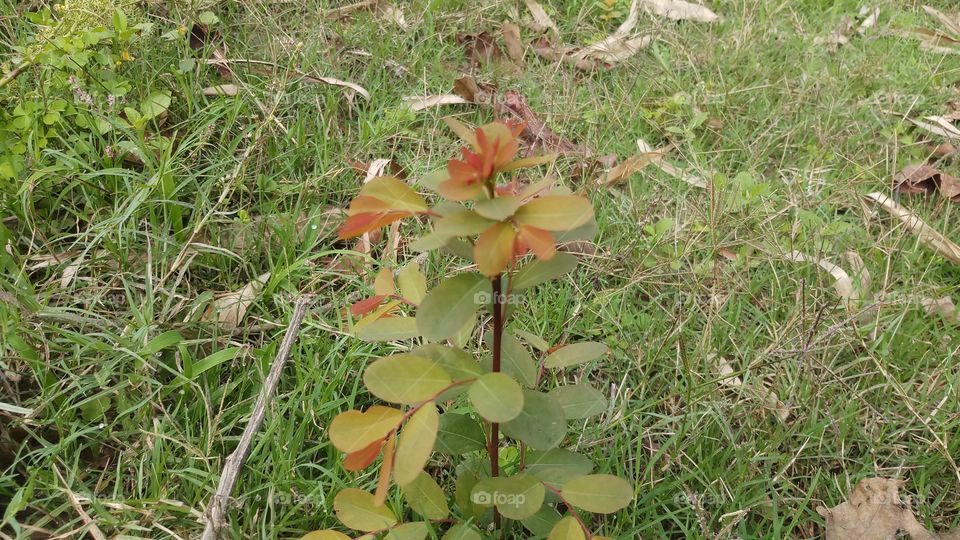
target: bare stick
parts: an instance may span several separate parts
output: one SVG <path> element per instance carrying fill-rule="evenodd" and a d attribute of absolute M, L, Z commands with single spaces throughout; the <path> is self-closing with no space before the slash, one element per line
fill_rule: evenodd
<path fill-rule="evenodd" d="M 226 459 L 217 490 L 207 506 L 206 517 L 206 525 L 202 536 L 202 540 L 216 540 L 226 526 L 226 516 L 232 491 L 235 486 L 240 470 L 248 456 L 255 433 L 259 430 L 264 418 L 266 406 L 271 400 L 278 384 L 282 372 L 305 315 L 308 304 L 312 301 L 313 295 L 301 297 L 296 303 L 291 320 L 254 407 L 237 447 Z"/>

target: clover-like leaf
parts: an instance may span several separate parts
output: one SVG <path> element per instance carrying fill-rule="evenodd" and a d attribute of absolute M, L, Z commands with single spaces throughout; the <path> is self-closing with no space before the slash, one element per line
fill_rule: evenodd
<path fill-rule="evenodd" d="M 566 418 L 560 405 L 557 400 L 544 393 L 528 390 L 523 390 L 524 400 L 523 410 L 512 420 L 501 424 L 501 429 L 504 434 L 512 438 L 524 441 L 534 450 L 547 450 L 555 447 L 563 440 L 567 429 Z"/>
<path fill-rule="evenodd" d="M 402 487 L 403 493 L 409 507 L 424 518 L 434 520 L 445 519 L 449 514 L 449 510 L 444 492 L 438 484 L 426 472 L 420 472 L 414 480 Z"/>
<path fill-rule="evenodd" d="M 336 515 L 343 525 L 349 528 L 365 532 L 370 532 L 390 527 L 398 522 L 391 510 L 385 506 L 377 506 L 374 502 L 374 495 L 355 488 L 347 488 L 339 492 L 336 496 L 333 504 Z"/>
<path fill-rule="evenodd" d="M 514 419 L 520 414 L 524 407 L 524 394 L 520 385 L 509 376 L 503 373 L 488 373 L 477 379 L 470 387 L 468 395 L 479 415 L 491 422 L 506 422 Z"/>
<path fill-rule="evenodd" d="M 364 384 L 373 395 L 388 402 L 406 404 L 420 402 L 433 397 L 452 383 L 451 379 L 445 370 L 430 360 L 409 354 L 396 354 L 379 359 L 368 366 L 363 375 Z"/>
<path fill-rule="evenodd" d="M 455 334 L 474 316 L 480 305 L 479 297 L 491 287 L 489 281 L 479 274 L 473 273 L 465 273 L 445 280 L 428 293 L 421 302 L 417 311 L 416 320 L 419 331 L 430 341 L 440 341 Z"/>
<path fill-rule="evenodd" d="M 562 488 L 562 496 L 569 504 L 586 511 L 595 513 L 608 514 L 616 512 L 626 507 L 634 498 L 633 486 L 625 480 L 616 476 L 605 474 L 593 474 L 579 477 L 567 481 Z"/>
<path fill-rule="evenodd" d="M 605 345 L 598 342 L 582 342 L 564 346 L 546 357 L 543 364 L 548 368 L 563 368 L 588 362 L 594 360 L 607 353 L 610 349 Z"/>
<path fill-rule="evenodd" d="M 364 412 L 353 410 L 342 413 L 336 416 L 329 427 L 329 436 L 334 446 L 341 451 L 349 454 L 363 450 L 376 441 L 384 438 L 399 425 L 403 417 L 402 411 L 393 408 L 381 406 L 373 406 Z"/>

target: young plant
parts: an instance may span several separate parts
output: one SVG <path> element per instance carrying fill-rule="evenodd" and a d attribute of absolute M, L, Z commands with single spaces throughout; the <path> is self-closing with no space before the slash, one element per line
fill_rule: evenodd
<path fill-rule="evenodd" d="M 444 539 L 480 539 L 482 531 L 497 529 L 503 537 L 516 528 L 509 520 L 519 521 L 534 535 L 558 539 L 596 539 L 580 512 L 611 514 L 629 505 L 635 490 L 626 480 L 608 474 L 593 474 L 593 464 L 584 456 L 559 447 L 567 434 L 567 422 L 599 414 L 607 408 L 603 394 L 586 383 L 558 386 L 546 393 L 543 388 L 553 372 L 596 360 L 607 353 L 607 346 L 594 342 L 576 343 L 553 349 L 539 336 L 506 330 L 511 309 L 525 290 L 574 270 L 577 257 L 557 250 L 558 242 L 592 237 L 596 227 L 590 201 L 546 180 L 521 185 L 513 171 L 553 161 L 554 155 L 517 159 L 519 126 L 498 121 L 473 129 L 450 119 L 447 123 L 467 144 L 461 160 L 449 160 L 446 168 L 425 176 L 419 183 L 447 200 L 430 208 L 424 198 L 402 181 L 392 177 L 375 178 L 363 186 L 351 206 L 339 237 L 352 238 L 409 216 L 428 216 L 433 230 L 412 244 L 417 250 L 443 250 L 472 262 L 476 269 L 446 278 L 427 293 L 426 279 L 415 262 L 404 266 L 397 274 L 382 268 L 374 283 L 375 295 L 352 305 L 357 336 L 368 341 L 420 340 L 409 352 L 380 357 L 365 368 L 362 381 L 372 395 L 388 404 L 340 413 L 329 426 L 330 440 L 345 456 L 342 466 L 351 473 L 371 466 L 381 454 L 378 484 L 373 494 L 353 487 L 339 491 L 334 500 L 335 513 L 345 527 L 391 539 L 424 539 L 435 525 L 445 530 Z M 491 322 L 484 341 L 490 352 L 479 359 L 463 348 L 472 338 L 480 309 L 489 311 Z M 391 485 L 396 484 L 416 518 L 409 522 L 385 504 Z M 331 529 L 308 534 L 310 540 L 349 538 Z M 517 336 L 546 355 L 538 363 Z M 435 452 L 453 457 L 429 467 L 433 474 L 425 472 Z M 453 497 L 447 497 L 441 484 L 453 484 Z M 497 181 L 512 172 L 509 182 Z"/>

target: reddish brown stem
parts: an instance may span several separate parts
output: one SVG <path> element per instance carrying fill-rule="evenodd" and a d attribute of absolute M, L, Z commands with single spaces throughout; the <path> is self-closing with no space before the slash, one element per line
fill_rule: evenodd
<path fill-rule="evenodd" d="M 492 372 L 501 372 L 501 342 L 503 326 L 501 303 L 503 299 L 501 278 L 499 275 L 492 280 L 493 341 L 492 354 Z M 492 423 L 491 427 L 488 451 L 490 456 L 491 476 L 495 477 L 499 476 L 499 423 Z M 494 506 L 494 524 L 497 529 L 501 529 L 501 516 Z"/>

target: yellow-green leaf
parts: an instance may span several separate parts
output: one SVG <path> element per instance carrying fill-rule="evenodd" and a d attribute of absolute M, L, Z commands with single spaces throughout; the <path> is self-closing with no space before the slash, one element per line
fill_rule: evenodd
<path fill-rule="evenodd" d="M 368 324 L 364 325 L 356 331 L 356 336 L 360 339 L 367 342 L 398 341 L 415 338 L 421 335 L 415 318 L 411 317 L 396 316 L 394 317 L 381 317 Z"/>
<path fill-rule="evenodd" d="M 424 275 L 421 271 L 418 264 L 414 261 L 409 263 L 400 269 L 397 276 L 397 283 L 399 287 L 401 296 L 407 300 L 415 304 L 419 304 L 426 295 L 427 287 L 426 279 Z"/>
<path fill-rule="evenodd" d="M 607 409 L 607 401 L 603 394 L 587 383 L 557 386 L 548 393 L 560 403 L 565 415 L 569 419 L 581 419 L 600 414 Z"/>
<path fill-rule="evenodd" d="M 598 342 L 582 342 L 564 346 L 546 357 L 543 364 L 548 368 L 562 368 L 580 364 L 594 360 L 607 353 L 610 349 L 605 345 Z"/>
<path fill-rule="evenodd" d="M 420 472 L 413 481 L 402 487 L 402 491 L 409 506 L 417 513 L 424 518 L 432 520 L 445 519 L 449 514 L 449 509 L 444 492 L 437 483 L 426 472 Z"/>
<path fill-rule="evenodd" d="M 363 375 L 364 384 L 373 395 L 388 402 L 405 404 L 416 403 L 435 397 L 438 393 L 451 384 L 450 376 L 439 366 L 431 360 L 409 354 L 396 354 L 379 359 L 368 366 Z"/>
<path fill-rule="evenodd" d="M 522 525 L 536 537 L 547 537 L 553 528 L 561 520 L 561 515 L 552 506 L 545 505 L 533 515 L 521 521 Z"/>
<path fill-rule="evenodd" d="M 542 483 L 535 478 L 524 473 L 509 477 L 492 477 L 483 479 L 474 486 L 471 493 L 472 502 L 486 506 L 493 505 L 507 518 L 519 520 L 527 518 L 535 514 L 542 506 L 545 495 L 545 490 Z"/>
<path fill-rule="evenodd" d="M 563 439 L 566 433 L 566 418 L 558 402 L 549 395 L 531 390 L 524 390 L 524 404 L 523 409 L 517 417 L 510 421 L 501 424 L 501 430 L 506 436 L 524 441 L 534 450 L 546 450 L 556 447 Z"/>
<path fill-rule="evenodd" d="M 396 294 L 396 286 L 394 282 L 392 270 L 387 267 L 382 267 L 377 274 L 374 283 L 374 294 L 382 296 L 390 296 Z"/>
<path fill-rule="evenodd" d="M 319 530 L 308 533 L 300 538 L 300 540 L 350 540 L 350 537 L 337 531 L 331 530 Z"/>
<path fill-rule="evenodd" d="M 528 262 L 519 269 L 514 276 L 513 283 L 513 290 L 518 291 L 523 290 L 560 277 L 572 271 L 578 263 L 577 257 L 569 253 L 556 253 L 550 260 L 534 259 Z"/>
<path fill-rule="evenodd" d="M 470 525 L 462 524 L 457 524 L 450 528 L 442 538 L 442 540 L 481 540 L 482 538 L 476 528 Z"/>
<path fill-rule="evenodd" d="M 537 451 L 528 452 L 525 462 L 527 472 L 542 481 L 556 487 L 561 487 L 570 479 L 589 474 L 593 471 L 593 464 L 587 457 L 561 448 L 555 448 L 543 452 Z"/>
<path fill-rule="evenodd" d="M 470 386 L 468 394 L 478 413 L 484 418 L 492 422 L 507 422 L 517 417 L 521 412 L 524 406 L 524 394 L 519 384 L 506 374 L 502 373 L 489 373 L 482 376 Z"/>
<path fill-rule="evenodd" d="M 512 216 L 522 204 L 522 199 L 517 196 L 505 195 L 491 199 L 481 200 L 475 203 L 474 210 L 478 215 L 489 220 L 498 221 L 502 221 Z"/>
<path fill-rule="evenodd" d="M 477 147 L 477 142 L 476 135 L 474 129 L 459 121 L 452 117 L 444 117 L 442 120 L 457 136 L 472 147 Z"/>
<path fill-rule="evenodd" d="M 634 491 L 632 485 L 624 479 L 612 475 L 600 474 L 594 474 L 574 478 L 565 483 L 562 489 L 562 496 L 567 502 L 576 507 L 589 512 L 607 514 L 616 512 L 626 507 L 634 499 Z"/>
<path fill-rule="evenodd" d="M 446 412 L 440 416 L 440 426 L 435 449 L 439 452 L 451 455 L 460 455 L 470 452 L 484 449 L 486 445 L 485 435 L 478 421 L 466 415 L 450 412 Z"/>
<path fill-rule="evenodd" d="M 466 273 L 457 275 L 442 282 L 427 294 L 419 306 L 416 316 L 417 327 L 424 337 L 431 341 L 440 341 L 457 333 L 474 315 L 479 308 L 482 293 L 489 291 L 491 286 L 489 281 L 479 274 L 473 273 Z"/>
<path fill-rule="evenodd" d="M 548 540 L 587 540 L 582 528 L 575 518 L 571 516 L 567 516 L 562 519 L 554 526 L 549 535 Z"/>
<path fill-rule="evenodd" d="M 593 208 L 589 200 L 579 196 L 571 195 L 549 195 L 534 199 L 522 206 L 515 214 L 515 218 L 521 223 L 550 231 L 565 231 L 574 229 L 589 222 L 593 217 Z"/>
<path fill-rule="evenodd" d="M 374 505 L 374 495 L 358 489 L 348 488 L 339 492 L 334 499 L 334 509 L 337 516 L 343 525 L 349 528 L 365 532 L 370 532 L 390 527 L 397 523 L 397 519 L 388 507 Z"/>
<path fill-rule="evenodd" d="M 495 224 L 482 233 L 478 238 L 473 251 L 474 260 L 479 271 L 484 275 L 490 277 L 496 276 L 503 272 L 511 261 L 514 255 L 516 238 L 516 232 L 512 224 L 508 222 L 501 222 Z"/>
<path fill-rule="evenodd" d="M 384 538 L 384 540 L 424 540 L 429 533 L 429 526 L 424 522 L 420 521 L 407 523 L 397 526 L 390 530 Z"/>
<path fill-rule="evenodd" d="M 527 157 L 516 160 L 500 168 L 500 172 L 507 172 L 522 168 L 532 167 L 551 162 L 557 158 L 557 154 L 546 154 L 544 155 Z"/>
<path fill-rule="evenodd" d="M 359 195 L 373 197 L 385 203 L 389 209 L 394 211 L 423 212 L 429 208 L 424 199 L 403 181 L 391 176 L 384 176 L 370 180 L 360 190 Z"/>
<path fill-rule="evenodd" d="M 412 354 L 431 360 L 444 369 L 450 376 L 453 381 L 461 381 L 475 378 L 483 374 L 483 370 L 480 365 L 472 355 L 461 349 L 438 344 L 427 344 L 413 349 Z"/>
<path fill-rule="evenodd" d="M 394 480 L 402 487 L 413 481 L 423 469 L 429 459 L 434 447 L 439 426 L 439 414 L 434 402 L 427 402 L 415 413 L 408 420 L 401 431 L 396 453 L 394 473 Z"/>
<path fill-rule="evenodd" d="M 342 413 L 336 416 L 329 427 L 329 437 L 334 446 L 341 451 L 348 454 L 364 449 L 375 441 L 383 438 L 398 426 L 404 416 L 401 410 L 382 406 L 373 406 L 364 412 L 353 410 Z"/>
<path fill-rule="evenodd" d="M 458 211 L 452 212 L 442 217 L 435 222 L 434 229 L 439 236 L 444 237 L 450 237 L 473 236 L 480 234 L 496 223 L 496 221 L 480 216 L 478 213 L 467 209 L 463 209 Z"/>

